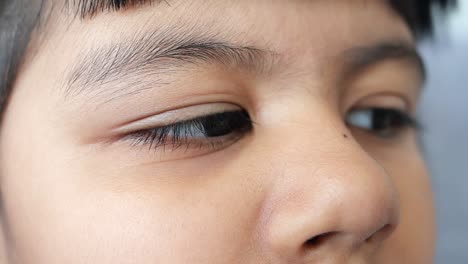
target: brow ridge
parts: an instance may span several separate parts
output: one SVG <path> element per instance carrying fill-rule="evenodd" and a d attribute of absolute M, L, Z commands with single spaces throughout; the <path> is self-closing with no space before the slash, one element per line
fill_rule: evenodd
<path fill-rule="evenodd" d="M 179 33 L 175 30 L 150 33 L 142 37 L 123 40 L 99 47 L 94 50 L 84 52 L 76 64 L 71 68 L 65 82 L 65 97 L 75 96 L 91 89 L 105 89 L 106 84 L 121 82 L 127 80 L 132 82 L 143 79 L 149 75 L 168 74 L 181 71 L 187 67 L 202 63 L 211 64 L 217 64 L 224 67 L 234 67 L 258 73 L 264 73 L 272 68 L 274 53 L 251 46 L 234 44 L 215 40 L 207 36 L 190 36 L 189 34 Z"/>
<path fill-rule="evenodd" d="M 426 71 L 424 61 L 423 59 L 416 49 L 410 44 L 399 41 L 383 41 L 376 44 L 368 46 L 360 46 L 354 47 L 343 52 L 346 66 L 342 75 L 346 77 L 353 77 L 364 71 L 370 67 L 389 60 L 404 60 L 416 66 L 421 76 L 423 83 L 426 79 Z"/>

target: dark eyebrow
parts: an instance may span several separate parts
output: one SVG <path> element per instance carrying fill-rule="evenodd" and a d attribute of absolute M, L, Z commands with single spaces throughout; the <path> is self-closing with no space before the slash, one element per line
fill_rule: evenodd
<path fill-rule="evenodd" d="M 113 12 L 122 10 L 126 10 L 139 7 L 146 5 L 157 4 L 163 2 L 169 4 L 167 0 L 65 0 L 65 6 L 67 10 L 82 19 L 91 18 L 95 16 L 100 13 L 109 12 Z"/>
<path fill-rule="evenodd" d="M 426 72 L 423 59 L 415 48 L 410 44 L 397 41 L 388 41 L 375 44 L 376 45 L 354 47 L 345 51 L 344 54 L 345 66 L 342 75 L 346 79 L 357 75 L 370 67 L 389 60 L 402 60 L 407 62 L 416 67 L 420 74 L 421 80 L 424 82 L 426 78 Z"/>
<path fill-rule="evenodd" d="M 275 53 L 254 47 L 237 45 L 220 41 L 216 41 L 211 38 L 198 35 L 192 37 L 193 34 L 186 34 L 173 30 L 159 31 L 152 34 L 142 34 L 143 37 L 127 39 L 99 47 L 82 55 L 78 62 L 71 69 L 65 80 L 65 97 L 75 96 L 87 92 L 95 95 L 103 92 L 111 94 L 109 101 L 123 92 L 127 94 L 147 89 L 148 85 L 152 87 L 156 86 L 155 78 L 161 80 L 161 74 L 168 75 L 185 70 L 185 66 L 192 66 L 200 63 L 213 64 L 230 68 L 235 68 L 258 74 L 264 73 L 271 70 L 273 66 Z"/>

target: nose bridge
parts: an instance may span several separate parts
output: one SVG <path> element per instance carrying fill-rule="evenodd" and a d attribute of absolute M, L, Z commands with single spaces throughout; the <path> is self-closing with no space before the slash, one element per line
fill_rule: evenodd
<path fill-rule="evenodd" d="M 320 135 L 320 140 L 315 142 L 302 139 L 308 135 L 299 135 L 296 131 L 293 136 L 283 141 L 279 154 L 275 156 L 276 161 L 270 161 L 276 168 L 278 177 L 269 197 L 267 207 L 266 222 L 267 242 L 277 254 L 284 255 L 291 257 L 297 254 L 304 256 L 304 250 L 311 254 L 322 249 L 326 251 L 327 245 L 339 245 L 339 250 L 330 250 L 328 254 L 337 254 L 348 255 L 361 246 L 371 241 L 376 245 L 388 235 L 389 230 L 393 230 L 397 224 L 398 218 L 398 201 L 396 191 L 389 176 L 376 160 L 372 158 L 349 136 L 341 134 L 338 129 Z"/>

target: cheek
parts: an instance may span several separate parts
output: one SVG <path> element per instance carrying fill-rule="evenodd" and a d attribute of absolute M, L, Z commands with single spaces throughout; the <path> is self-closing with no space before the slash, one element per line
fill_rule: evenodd
<path fill-rule="evenodd" d="M 389 239 L 384 242 L 383 250 L 379 254 L 379 259 L 384 263 L 394 263 L 394 259 L 396 254 L 409 263 L 432 263 L 435 250 L 435 244 L 436 238 L 435 233 L 436 229 L 432 187 L 428 170 L 420 150 L 417 146 L 416 134 L 411 134 L 402 138 L 397 144 L 398 147 L 389 147 L 385 148 L 371 141 L 367 141 L 365 148 L 383 167 L 391 178 L 396 189 L 399 195 L 400 205 L 400 221 L 398 227 Z"/>
<path fill-rule="evenodd" d="M 190 168 L 180 167 L 176 170 L 168 168 L 164 171 L 149 165 L 143 169 L 139 166 L 123 169 L 121 160 L 100 159 L 94 150 L 80 151 L 58 132 L 45 115 L 30 113 L 43 113 L 34 101 L 28 102 L 27 97 L 17 95 L 32 107 L 26 111 L 17 103 L 20 99 L 12 101 L 2 129 L 0 156 L 2 187 L 10 250 L 21 264 L 82 263 L 147 263 L 149 259 L 160 263 L 219 263 L 228 259 L 234 263 L 241 259 L 246 246 L 253 243 L 252 235 L 259 205 L 248 201 L 260 201 L 254 191 L 246 192 L 246 186 L 255 189 L 251 183 L 246 183 L 238 164 L 208 170 L 209 174 L 199 164 Z M 238 193 L 244 193 L 241 201 Z"/>
<path fill-rule="evenodd" d="M 212 236 L 224 228 L 222 222 L 218 222 L 215 217 L 207 217 L 206 212 L 189 207 L 176 199 L 171 204 L 165 199 L 155 198 L 133 192 L 121 193 L 117 192 L 107 193 L 100 190 L 91 190 L 73 189 L 59 184 L 53 187 L 60 190 L 41 188 L 43 193 L 15 193 L 20 196 L 35 196 L 34 200 L 14 202 L 7 198 L 7 209 L 12 239 L 17 245 L 16 251 L 23 263 L 86 263 L 91 260 L 95 263 L 146 263 L 149 259 L 160 260 L 170 259 L 174 261 L 195 252 L 189 249 L 195 244 L 200 247 L 205 238 Z M 213 245 L 207 245 L 203 248 L 213 247 Z"/>
<path fill-rule="evenodd" d="M 111 169 L 119 164 L 108 163 L 93 167 L 85 165 L 96 158 L 92 154 L 85 159 L 79 156 L 63 157 L 64 149 L 56 149 L 50 144 L 48 156 L 30 150 L 46 148 L 37 145 L 30 149 L 18 148 L 12 152 L 16 158 L 21 157 L 28 166 L 12 165 L 3 167 L 5 182 L 5 203 L 11 236 L 20 263 L 30 264 L 69 263 L 113 263 L 146 263 L 150 260 L 157 260 L 161 263 L 216 263 L 231 257 L 234 264 L 239 258 L 239 254 L 253 239 L 248 235 L 253 233 L 256 204 L 246 202 L 260 200 L 251 192 L 246 192 L 246 184 L 239 175 L 238 165 L 211 170 L 208 176 L 197 170 L 181 167 L 180 171 L 193 171 L 190 175 L 175 175 L 174 170 L 164 170 L 149 166 L 144 168 Z M 244 201 L 239 201 L 239 195 L 242 191 Z M 6 159 L 4 164 L 17 164 Z"/>
<path fill-rule="evenodd" d="M 406 158 L 394 164 L 389 164 L 387 170 L 393 178 L 400 197 L 400 224 L 398 228 L 388 241 L 385 242 L 385 249 L 382 253 L 382 259 L 390 260 L 397 251 L 399 255 L 407 257 L 410 263 L 431 263 L 435 248 L 435 217 L 433 201 L 433 196 L 430 181 L 430 177 L 425 164 L 418 153 L 413 155 L 402 155 Z"/>

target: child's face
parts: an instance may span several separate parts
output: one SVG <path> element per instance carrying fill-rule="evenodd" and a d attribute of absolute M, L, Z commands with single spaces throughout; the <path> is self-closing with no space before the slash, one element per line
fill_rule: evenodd
<path fill-rule="evenodd" d="M 104 14 L 83 20 L 62 13 L 53 15 L 35 56 L 21 72 L 3 122 L 0 147 L 3 205 L 3 223 L 12 259 L 21 264 L 151 263 L 431 263 L 434 238 L 433 214 L 429 180 L 417 143 L 416 129 L 409 127 L 405 115 L 414 115 L 423 76 L 410 32 L 400 17 L 383 1 L 270 1 L 174 1 Z"/>

